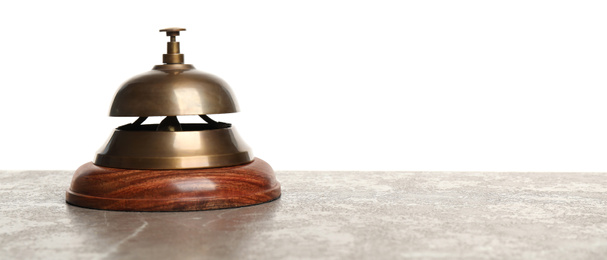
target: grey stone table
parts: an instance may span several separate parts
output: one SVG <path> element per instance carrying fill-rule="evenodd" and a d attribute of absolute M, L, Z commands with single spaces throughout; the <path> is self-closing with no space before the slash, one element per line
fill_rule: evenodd
<path fill-rule="evenodd" d="M 67 205 L 64 201 L 64 192 L 70 182 L 72 171 L 0 171 L 0 259 L 289 259 L 598 259 L 607 259 L 607 173 L 476 173 L 454 172 L 277 172 L 283 187 L 283 197 L 274 202 L 250 207 L 222 210 L 168 213 L 117 212 L 86 209 Z"/>

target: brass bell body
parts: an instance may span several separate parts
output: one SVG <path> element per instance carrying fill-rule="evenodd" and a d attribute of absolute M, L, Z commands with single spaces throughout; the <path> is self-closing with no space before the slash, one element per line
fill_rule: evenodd
<path fill-rule="evenodd" d="M 179 63 L 183 61 L 183 54 L 179 54 L 179 44 L 174 38 L 181 28 L 164 29 L 171 38 L 164 58 L 164 62 L 177 62 L 168 64 L 154 66 L 152 71 L 133 77 L 122 85 L 116 93 L 110 111 L 110 116 L 135 116 L 141 118 L 134 123 L 118 127 L 106 144 L 98 151 L 94 164 L 98 166 L 131 169 L 180 169 L 222 167 L 250 163 L 254 158 L 250 149 L 239 136 L 236 131 L 230 124 L 212 121 L 207 115 L 239 112 L 238 106 L 230 87 L 218 77 L 198 71 L 192 65 Z M 205 124 L 193 124 L 181 125 L 176 118 L 181 115 L 198 115 L 208 123 Z M 151 116 L 167 116 L 159 125 L 142 125 L 143 120 Z"/>
<path fill-rule="evenodd" d="M 66 200 L 69 204 L 89 208 L 128 211 L 181 211 L 229 208 L 253 205 L 271 201 L 280 197 L 281 189 L 270 165 L 261 159 L 253 157 L 251 150 L 241 139 L 234 128 L 228 123 L 214 121 L 208 115 L 238 112 L 238 105 L 228 85 L 217 77 L 198 71 L 191 65 L 183 64 L 184 55 L 179 52 L 179 44 L 175 38 L 183 28 L 169 28 L 162 30 L 172 39 L 167 44 L 167 54 L 162 55 L 165 64 L 155 66 L 151 71 L 132 78 L 122 85 L 116 93 L 110 111 L 110 116 L 125 116 L 138 117 L 134 122 L 116 128 L 106 144 L 99 150 L 93 163 L 85 163 L 75 171 L 70 187 L 66 192 Z M 201 123 L 181 124 L 176 116 L 199 115 Z M 142 124 L 150 116 L 166 117 L 158 124 Z"/>

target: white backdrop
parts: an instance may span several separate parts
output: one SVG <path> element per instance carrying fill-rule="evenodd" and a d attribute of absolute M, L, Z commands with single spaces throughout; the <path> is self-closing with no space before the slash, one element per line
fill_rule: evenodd
<path fill-rule="evenodd" d="M 199 69 L 219 76 L 231 84 L 243 112 L 215 117 L 234 124 L 255 153 L 279 170 L 410 170 L 499 171 L 607 171 L 607 102 L 607 1 L 203 1 L 3 1 L 0 5 L 0 21 L 3 26 L 0 42 L 0 114 L 0 169 L 73 169 L 90 160 L 116 127 L 135 120 L 131 118 L 110 118 L 107 113 L 114 94 L 122 82 L 161 63 L 167 39 L 158 29 L 172 26 L 188 28 L 179 38 L 186 61 Z"/>

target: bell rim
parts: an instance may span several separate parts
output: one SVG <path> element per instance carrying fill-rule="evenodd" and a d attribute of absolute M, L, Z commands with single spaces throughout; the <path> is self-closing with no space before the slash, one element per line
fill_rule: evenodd
<path fill-rule="evenodd" d="M 108 140 L 98 151 L 93 163 L 98 166 L 127 169 L 148 169 L 152 170 L 179 169 L 213 168 L 239 165 L 251 162 L 254 158 L 251 148 L 242 140 L 233 126 L 209 130 L 187 131 L 153 131 L 123 130 L 116 128 Z"/>

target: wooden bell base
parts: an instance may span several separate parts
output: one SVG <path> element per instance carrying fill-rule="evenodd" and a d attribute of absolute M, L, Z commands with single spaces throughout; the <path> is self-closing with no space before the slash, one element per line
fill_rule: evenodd
<path fill-rule="evenodd" d="M 238 207 L 258 204 L 271 201 L 279 198 L 281 193 L 280 184 L 276 181 L 273 169 L 263 160 L 256 158 L 250 163 L 236 166 L 216 168 L 172 170 L 141 170 L 110 168 L 97 166 L 90 162 L 86 163 L 76 170 L 70 187 L 66 193 L 66 201 L 70 204 L 88 208 L 123 211 L 187 211 L 216 209 Z"/>

